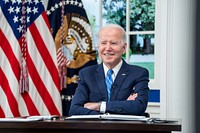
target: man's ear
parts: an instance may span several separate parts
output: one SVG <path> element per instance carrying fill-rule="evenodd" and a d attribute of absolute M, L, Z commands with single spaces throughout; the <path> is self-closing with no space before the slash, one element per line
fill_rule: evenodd
<path fill-rule="evenodd" d="M 127 45 L 127 43 L 124 43 L 123 47 L 124 49 L 123 55 L 126 51 Z"/>

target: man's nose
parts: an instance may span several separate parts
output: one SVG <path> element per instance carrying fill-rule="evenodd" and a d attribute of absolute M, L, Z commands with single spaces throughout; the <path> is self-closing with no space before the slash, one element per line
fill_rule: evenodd
<path fill-rule="evenodd" d="M 106 48 L 104 49 L 108 50 L 112 49 L 112 47 L 110 43 L 107 43 L 106 46 Z"/>

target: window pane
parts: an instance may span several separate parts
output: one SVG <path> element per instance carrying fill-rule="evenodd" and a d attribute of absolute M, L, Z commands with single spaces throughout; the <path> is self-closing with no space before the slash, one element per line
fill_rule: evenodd
<path fill-rule="evenodd" d="M 130 38 L 130 61 L 129 59 L 130 64 L 133 64 L 138 65 L 144 67 L 148 69 L 150 74 L 150 79 L 154 79 L 154 35 L 152 34 L 145 35 L 139 34 L 141 35 L 131 35 Z"/>
<path fill-rule="evenodd" d="M 102 19 L 102 25 L 105 25 L 107 23 L 115 23 L 120 25 L 124 28 L 126 28 L 126 0 L 103 0 L 102 3 L 102 10 L 103 14 Z"/>
<path fill-rule="evenodd" d="M 154 30 L 155 14 L 155 0 L 130 0 L 130 30 L 133 31 L 152 31 Z"/>

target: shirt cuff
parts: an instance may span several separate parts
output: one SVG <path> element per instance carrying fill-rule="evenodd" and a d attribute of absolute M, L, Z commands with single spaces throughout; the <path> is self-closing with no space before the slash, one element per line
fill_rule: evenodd
<path fill-rule="evenodd" d="M 103 113 L 103 115 L 106 111 L 106 102 L 104 101 L 102 101 L 100 105 L 100 113 Z"/>

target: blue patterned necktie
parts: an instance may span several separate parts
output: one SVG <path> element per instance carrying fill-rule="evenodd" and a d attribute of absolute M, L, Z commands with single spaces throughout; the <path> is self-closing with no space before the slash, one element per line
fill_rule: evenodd
<path fill-rule="evenodd" d="M 108 101 L 110 101 L 110 97 L 111 89 L 113 82 L 112 76 L 113 72 L 112 68 L 111 70 L 110 68 L 107 73 L 106 80 L 105 78 L 107 88 L 108 96 Z"/>

